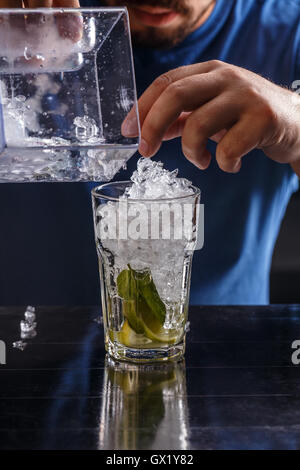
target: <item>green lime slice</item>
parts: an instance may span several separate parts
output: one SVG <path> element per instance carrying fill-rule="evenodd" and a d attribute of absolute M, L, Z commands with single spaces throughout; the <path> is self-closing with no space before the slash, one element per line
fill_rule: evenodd
<path fill-rule="evenodd" d="M 137 314 L 138 307 L 138 303 L 134 300 L 123 300 L 123 312 L 126 319 L 127 319 L 130 326 L 135 332 L 139 334 L 143 334 L 144 332 L 144 328 L 143 323 L 139 317 L 138 319 L 138 312 Z"/>
<path fill-rule="evenodd" d="M 125 321 L 122 328 L 120 332 L 115 334 L 117 341 L 123 345 L 127 347 L 136 348 L 142 348 L 149 347 L 149 344 L 151 344 L 151 340 L 147 339 L 144 334 L 137 334 L 129 325 L 128 321 L 126 319 Z"/>
<path fill-rule="evenodd" d="M 175 329 L 167 329 L 162 326 L 157 318 L 152 313 L 151 309 L 145 309 L 141 314 L 141 318 L 146 336 L 153 341 L 156 341 L 160 343 L 173 344 L 177 342 L 182 333 L 182 329 L 179 330 Z"/>
<path fill-rule="evenodd" d="M 162 344 L 173 344 L 178 342 L 183 333 L 183 328 L 173 329 L 164 328 L 166 313 L 166 308 L 158 293 L 150 272 L 148 271 L 141 273 L 134 271 L 128 264 L 129 270 L 125 269 L 118 275 L 117 282 L 118 294 L 123 300 L 123 310 L 125 321 L 121 331 L 117 334 L 117 340 L 125 346 L 134 347 L 142 347 L 150 343 L 159 343 L 160 347 Z"/>
<path fill-rule="evenodd" d="M 133 347 L 149 346 L 150 342 L 169 344 L 173 344 L 179 341 L 184 329 L 167 329 L 162 326 L 160 322 L 149 307 L 145 301 L 139 300 L 137 305 L 137 309 L 129 308 L 127 302 L 124 312 L 127 318 L 124 323 L 121 332 L 117 334 L 119 342 L 126 346 Z M 136 311 L 138 312 L 139 319 L 136 315 Z"/>

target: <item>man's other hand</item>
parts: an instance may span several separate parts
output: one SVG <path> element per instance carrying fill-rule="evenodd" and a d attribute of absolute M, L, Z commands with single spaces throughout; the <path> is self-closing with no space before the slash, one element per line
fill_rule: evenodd
<path fill-rule="evenodd" d="M 80 4 L 79 0 L 9 0 L 0 0 L 0 8 L 37 8 L 41 7 L 49 8 L 53 7 L 62 8 L 79 8 Z M 56 16 L 56 21 L 59 32 L 62 37 L 68 38 L 77 43 L 82 37 L 82 17 L 78 14 L 64 12 Z M 20 27 L 21 20 L 25 26 L 25 19 L 15 18 L 16 27 Z"/>
<path fill-rule="evenodd" d="M 50 7 L 56 7 L 75 8 L 79 8 L 79 0 L 22 0 L 0 0 L 0 8 L 22 8 L 23 6 L 27 8 Z"/>
<path fill-rule="evenodd" d="M 178 137 L 182 137 L 182 150 L 187 159 L 203 170 L 210 166 L 211 156 L 206 145 L 209 138 L 217 142 L 216 159 L 220 168 L 226 172 L 236 173 L 241 169 L 242 157 L 255 148 L 261 149 L 272 159 L 281 163 L 290 163 L 298 174 L 300 167 L 300 99 L 299 95 L 279 86 L 256 74 L 244 69 L 218 61 L 211 61 L 175 69 L 159 77 L 144 93 L 139 100 L 139 105 L 142 133 L 140 152 L 144 157 L 151 157 L 158 151 L 163 141 Z M 132 111 L 122 125 L 122 133 L 127 136 L 137 135 L 137 125 Z"/>

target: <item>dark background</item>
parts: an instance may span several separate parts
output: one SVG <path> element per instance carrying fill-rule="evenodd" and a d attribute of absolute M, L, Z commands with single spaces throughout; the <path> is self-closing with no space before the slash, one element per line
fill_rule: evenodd
<path fill-rule="evenodd" d="M 274 254 L 271 275 L 271 303 L 300 303 L 300 191 L 292 197 L 287 211 L 276 246 Z"/>

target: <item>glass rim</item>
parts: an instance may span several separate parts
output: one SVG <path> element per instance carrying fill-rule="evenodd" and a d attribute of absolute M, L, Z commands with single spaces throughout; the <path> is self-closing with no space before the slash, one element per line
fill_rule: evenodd
<path fill-rule="evenodd" d="M 109 186 L 114 186 L 122 184 L 134 184 L 130 179 L 125 181 L 121 181 L 111 182 L 105 183 L 94 188 L 91 190 L 92 196 L 96 199 L 103 199 L 108 201 L 121 202 L 125 201 L 131 203 L 142 203 L 149 202 L 153 203 L 166 202 L 171 202 L 193 198 L 201 195 L 201 190 L 197 187 L 193 185 L 189 186 L 193 189 L 194 193 L 186 195 L 168 198 L 150 199 L 136 199 L 130 198 L 122 199 L 115 197 L 108 196 L 97 192 L 98 191 Z"/>

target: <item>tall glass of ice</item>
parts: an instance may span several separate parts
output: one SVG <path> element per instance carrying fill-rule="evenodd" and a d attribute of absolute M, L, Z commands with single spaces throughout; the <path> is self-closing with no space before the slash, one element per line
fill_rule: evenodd
<path fill-rule="evenodd" d="M 96 245 L 99 259 L 102 305 L 105 334 L 105 344 L 107 352 L 115 359 L 136 362 L 148 362 L 178 360 L 183 357 L 185 349 L 185 340 L 188 312 L 192 257 L 196 247 L 200 198 L 200 190 L 184 179 L 177 178 L 177 173 L 164 170 L 162 164 L 149 160 L 141 159 L 138 164 L 138 170 L 133 174 L 132 181 L 108 183 L 95 188 L 92 192 Z"/>

